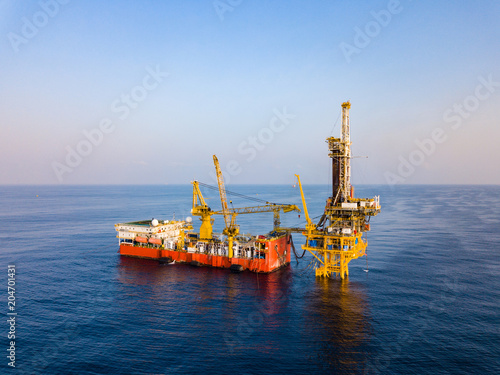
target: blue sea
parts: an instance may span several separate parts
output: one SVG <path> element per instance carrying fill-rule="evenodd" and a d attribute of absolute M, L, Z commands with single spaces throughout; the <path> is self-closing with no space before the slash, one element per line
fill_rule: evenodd
<path fill-rule="evenodd" d="M 160 265 L 154 261 L 119 257 L 114 223 L 145 219 L 180 219 L 191 215 L 192 191 L 191 186 L 0 186 L 0 220 L 1 308 L 3 316 L 1 374 L 455 374 L 500 374 L 500 186 L 491 186 L 356 186 L 356 197 L 381 196 L 382 212 L 371 220 L 371 230 L 368 234 L 368 257 L 351 261 L 349 280 L 315 278 L 311 254 L 298 261 L 293 258 L 290 267 L 268 275 L 250 273 L 232 274 L 227 270 L 192 267 L 184 264 Z M 228 190 L 273 202 L 301 204 L 299 190 L 290 185 L 233 185 Z M 9 360 L 8 265 L 15 266 L 15 369 L 8 366 Z M 329 192 L 328 186 L 303 186 L 311 217 L 320 216 Z M 272 214 L 238 216 L 241 232 L 264 233 L 272 229 Z M 290 213 L 282 216 L 283 226 L 304 226 L 304 214 Z M 220 209 L 217 192 L 203 191 L 211 208 Z M 305 237 L 294 233 L 294 243 L 299 253 Z M 234 206 L 255 205 L 235 197 Z M 222 220 L 218 217 L 215 230 L 222 230 Z"/>

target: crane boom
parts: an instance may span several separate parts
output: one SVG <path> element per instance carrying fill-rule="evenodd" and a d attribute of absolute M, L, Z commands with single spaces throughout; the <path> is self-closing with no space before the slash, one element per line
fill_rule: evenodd
<path fill-rule="evenodd" d="M 309 216 L 302 187 L 299 175 L 295 175 L 297 178 L 301 194 L 301 196 L 304 212 L 307 224 L 306 227 L 311 229 L 314 228 L 314 225 L 311 220 Z"/>
<path fill-rule="evenodd" d="M 229 220 L 229 228 L 236 227 L 235 220 L 237 215 L 242 214 L 265 213 L 270 212 L 274 212 L 274 229 L 276 230 L 280 228 L 280 211 L 287 213 L 294 211 L 301 212 L 300 208 L 298 206 L 291 204 L 281 204 L 268 202 L 264 205 L 234 208 L 234 207 L 229 208 L 225 211 L 213 211 L 208 207 L 199 187 L 199 181 L 192 181 L 193 187 L 193 204 L 191 213 L 196 216 L 201 216 L 202 224 L 203 239 L 211 238 L 212 230 L 210 217 L 213 215 L 226 215 Z"/>
<path fill-rule="evenodd" d="M 241 214 L 264 213 L 269 212 L 273 212 L 274 216 L 273 220 L 273 224 L 274 230 L 279 230 L 281 225 L 280 212 L 282 209 L 284 213 L 295 211 L 300 212 L 300 209 L 296 205 L 284 204 L 275 204 L 271 203 L 266 205 L 249 207 L 233 208 L 229 209 L 229 212 L 232 214 L 233 222 L 236 215 Z"/>
<path fill-rule="evenodd" d="M 195 180 L 196 181 L 192 181 L 193 187 L 193 208 L 202 206 L 200 207 L 204 208 L 208 207 L 199 187 L 199 183 Z"/>
<path fill-rule="evenodd" d="M 226 228 L 229 228 L 230 224 L 230 220 L 229 215 L 227 203 L 226 193 L 224 184 L 223 177 L 218 160 L 216 156 L 217 155 L 213 155 L 213 159 L 216 170 L 216 173 L 219 190 L 220 200 L 221 198 L 222 212 L 224 219 Z"/>
<path fill-rule="evenodd" d="M 300 212 L 300 209 L 296 205 L 274 204 L 269 204 L 267 205 L 247 207 L 233 208 L 227 210 L 231 213 L 242 214 L 260 213 L 273 212 L 283 210 L 286 214 L 287 212 L 296 211 Z"/>

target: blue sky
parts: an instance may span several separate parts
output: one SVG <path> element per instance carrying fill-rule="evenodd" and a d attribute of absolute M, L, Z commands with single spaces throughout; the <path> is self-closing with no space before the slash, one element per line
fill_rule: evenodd
<path fill-rule="evenodd" d="M 362 157 L 353 159 L 353 184 L 446 183 L 500 184 L 500 153 L 497 143 L 500 136 L 500 3 L 496 1 L 273 1 L 224 0 L 218 1 L 0 1 L 0 158 L 0 184 L 165 184 L 188 183 L 194 179 L 214 184 L 212 154 L 217 154 L 228 183 L 294 183 L 294 174 L 299 173 L 303 183 L 328 183 L 330 179 L 326 137 L 340 135 L 340 103 L 351 100 L 351 134 L 353 154 Z"/>

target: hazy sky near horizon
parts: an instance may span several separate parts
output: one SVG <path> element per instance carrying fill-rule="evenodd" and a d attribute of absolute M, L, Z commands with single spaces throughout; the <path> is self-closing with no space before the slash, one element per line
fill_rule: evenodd
<path fill-rule="evenodd" d="M 212 154 L 217 154 L 228 183 L 294 183 L 294 174 L 300 174 L 303 183 L 323 184 L 330 182 L 327 136 L 340 136 L 340 106 L 343 101 L 351 100 L 351 139 L 353 143 L 353 183 L 500 184 L 500 2 L 492 0 L 476 1 L 298 1 L 201 0 L 197 1 L 82 1 L 72 0 L 0 1 L 0 184 L 165 184 L 188 183 L 194 179 L 215 184 Z"/>

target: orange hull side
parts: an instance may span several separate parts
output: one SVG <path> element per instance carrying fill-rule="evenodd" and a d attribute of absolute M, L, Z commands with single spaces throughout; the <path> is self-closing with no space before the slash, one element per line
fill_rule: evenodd
<path fill-rule="evenodd" d="M 136 257 L 150 259 L 157 259 L 166 257 L 170 257 L 177 262 L 189 263 L 195 261 L 202 265 L 220 268 L 228 268 L 233 264 L 239 264 L 245 269 L 253 272 L 266 273 L 272 272 L 289 264 L 291 259 L 290 248 L 291 235 L 287 235 L 282 237 L 265 241 L 267 253 L 265 259 L 253 258 L 230 258 L 226 256 L 212 255 L 200 253 L 191 253 L 179 250 L 170 250 L 120 244 L 120 254 L 124 256 Z"/>

